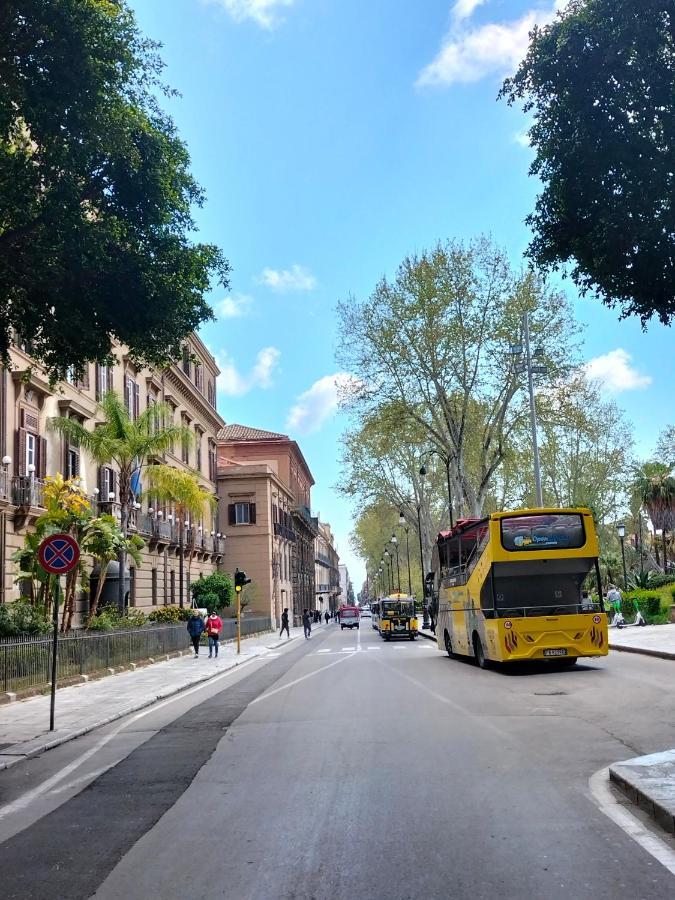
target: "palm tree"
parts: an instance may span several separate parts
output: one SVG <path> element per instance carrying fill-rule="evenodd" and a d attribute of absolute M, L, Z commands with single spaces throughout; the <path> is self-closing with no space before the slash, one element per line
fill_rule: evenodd
<path fill-rule="evenodd" d="M 112 391 L 105 394 L 99 404 L 99 412 L 103 422 L 90 431 L 74 419 L 59 417 L 52 418 L 49 422 L 49 428 L 68 438 L 73 444 L 80 447 L 99 465 L 116 464 L 118 476 L 121 528 L 125 542 L 128 534 L 129 508 L 134 496 L 133 485 L 143 469 L 149 470 L 153 468 L 155 459 L 162 456 L 178 441 L 189 445 L 193 439 L 192 433 L 186 427 L 174 424 L 164 424 L 171 421 L 172 411 L 168 404 L 159 403 L 149 407 L 134 419 L 130 414 L 119 395 Z M 124 576 L 127 546 L 124 542 L 119 549 L 118 605 L 120 613 L 124 613 Z"/>
<path fill-rule="evenodd" d="M 172 504 L 179 524 L 179 604 L 182 609 L 184 605 L 184 582 L 185 524 L 188 519 L 194 519 L 201 516 L 206 509 L 214 509 L 217 501 L 214 495 L 200 485 L 196 473 L 190 470 L 178 470 L 165 465 L 157 465 L 148 471 L 150 491 L 161 501 Z M 194 538 L 189 545 L 190 553 L 188 559 L 188 576 L 190 570 Z"/>
<path fill-rule="evenodd" d="M 137 534 L 125 539 L 118 523 L 114 517 L 109 514 L 90 519 L 85 525 L 82 537 L 81 548 L 83 552 L 92 556 L 99 567 L 98 580 L 95 594 L 90 603 L 89 613 L 84 628 L 88 630 L 96 614 L 105 581 L 107 571 L 110 563 L 118 557 L 121 549 L 125 549 L 133 559 L 137 567 L 141 565 L 140 550 L 144 547 L 144 542 Z"/>
<path fill-rule="evenodd" d="M 655 532 L 661 529 L 663 542 L 663 571 L 667 572 L 667 543 L 666 536 L 668 531 L 672 530 L 675 524 L 675 479 L 670 474 L 670 467 L 660 462 L 647 462 L 637 471 L 634 488 L 648 514 Z"/>

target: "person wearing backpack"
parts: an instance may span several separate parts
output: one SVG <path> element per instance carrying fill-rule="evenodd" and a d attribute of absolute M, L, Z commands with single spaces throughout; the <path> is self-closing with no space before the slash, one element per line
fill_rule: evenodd
<path fill-rule="evenodd" d="M 208 640 L 209 652 L 209 659 L 213 656 L 215 650 L 215 656 L 217 659 L 219 648 L 219 639 L 222 628 L 222 620 L 215 612 L 211 612 L 206 621 L 206 628 Z"/>

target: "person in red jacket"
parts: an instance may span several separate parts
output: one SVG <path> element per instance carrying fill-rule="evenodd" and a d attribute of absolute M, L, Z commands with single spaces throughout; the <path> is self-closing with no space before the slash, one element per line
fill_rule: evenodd
<path fill-rule="evenodd" d="M 213 657 L 215 649 L 215 657 L 217 657 L 219 649 L 219 639 L 222 628 L 222 619 L 213 611 L 208 617 L 206 621 L 206 630 L 208 639 L 209 653 L 209 658 Z"/>

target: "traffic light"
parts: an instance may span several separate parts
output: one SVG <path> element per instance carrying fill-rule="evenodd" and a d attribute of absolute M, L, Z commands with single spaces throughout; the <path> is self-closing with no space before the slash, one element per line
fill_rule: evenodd
<path fill-rule="evenodd" d="M 247 584 L 251 582 L 251 579 L 247 577 L 245 572 L 236 569 L 234 578 L 235 588 L 236 591 L 241 591 L 243 587 Z"/>

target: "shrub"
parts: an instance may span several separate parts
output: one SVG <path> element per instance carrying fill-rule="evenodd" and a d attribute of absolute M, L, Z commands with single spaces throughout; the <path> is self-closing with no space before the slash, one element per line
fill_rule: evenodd
<path fill-rule="evenodd" d="M 0 605 L 0 637 L 12 637 L 27 634 L 41 634 L 48 633 L 50 626 L 44 607 L 40 606 L 35 606 L 24 600 L 18 600 L 12 603 Z"/>
<path fill-rule="evenodd" d="M 89 625 L 88 631 L 109 631 L 114 628 L 113 621 L 107 612 L 103 610 L 95 616 Z"/>
<path fill-rule="evenodd" d="M 155 609 L 150 612 L 148 616 L 149 621 L 159 624 L 174 624 L 189 618 L 189 610 L 183 609 L 177 606 L 166 606 Z"/>
<path fill-rule="evenodd" d="M 623 599 L 622 606 L 622 611 L 625 618 L 634 617 L 635 613 L 636 607 L 640 609 L 646 621 L 651 624 L 656 624 L 664 620 L 661 606 L 662 600 L 661 595 L 652 591 L 644 590 L 637 590 L 632 592 Z"/>
<path fill-rule="evenodd" d="M 191 590 L 195 606 L 202 608 L 207 608 L 208 612 L 218 611 L 230 605 L 233 597 L 233 583 L 230 576 L 219 573 L 214 573 L 204 578 L 201 578 L 191 583 Z"/>
<path fill-rule="evenodd" d="M 141 627 L 146 624 L 147 619 L 144 613 L 140 610 L 130 609 L 126 616 L 120 616 L 117 610 L 113 607 L 104 607 L 94 618 L 89 626 L 89 630 L 98 631 L 108 631 L 114 629 L 125 629 Z"/>

